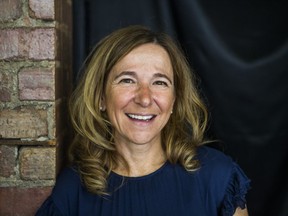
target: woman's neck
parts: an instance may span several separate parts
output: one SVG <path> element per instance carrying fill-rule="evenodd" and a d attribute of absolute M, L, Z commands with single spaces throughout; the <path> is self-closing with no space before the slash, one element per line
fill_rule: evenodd
<path fill-rule="evenodd" d="M 135 143 L 132 147 L 128 145 L 115 145 L 118 147 L 117 149 L 122 159 L 118 165 L 113 171 L 120 175 L 134 177 L 147 175 L 155 171 L 161 167 L 166 161 L 166 156 L 162 147 L 161 144 L 155 145 L 144 144 L 142 145 L 135 145 Z"/>

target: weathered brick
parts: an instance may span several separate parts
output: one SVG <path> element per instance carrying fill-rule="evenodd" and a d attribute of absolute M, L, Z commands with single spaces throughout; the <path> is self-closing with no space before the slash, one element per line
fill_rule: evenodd
<path fill-rule="evenodd" d="M 21 108 L 17 108 L 12 110 L 10 109 L 4 109 L 0 111 L 0 137 L 5 138 L 36 138 L 40 136 L 48 136 L 47 115 L 47 111 L 42 109 L 37 109 L 33 107 L 23 107 Z"/>
<path fill-rule="evenodd" d="M 20 0 L 1 0 L 0 3 L 0 21 L 7 21 L 17 19 L 22 15 L 22 1 Z"/>
<path fill-rule="evenodd" d="M 9 177 L 16 174 L 14 169 L 16 165 L 17 153 L 17 148 L 13 146 L 0 145 L 0 177 Z"/>
<path fill-rule="evenodd" d="M 37 29 L 33 31 L 32 31 L 30 35 L 33 39 L 29 40 L 28 39 L 29 43 L 28 43 L 30 48 L 29 53 L 29 58 L 32 59 L 55 59 L 55 35 L 56 37 L 55 29 Z"/>
<path fill-rule="evenodd" d="M 56 151 L 54 147 L 45 148 L 33 147 L 24 147 L 20 150 L 19 157 L 20 173 L 21 179 L 28 180 L 48 180 L 55 179 L 56 169 Z"/>
<path fill-rule="evenodd" d="M 3 216 L 30 216 L 35 215 L 35 214 L 37 210 L 48 196 L 51 192 L 51 187 L 28 188 L 12 187 L 5 188 L 5 187 L 0 188 L 0 215 Z"/>
<path fill-rule="evenodd" d="M 35 18 L 51 20 L 54 19 L 55 14 L 54 5 L 54 0 L 29 0 L 30 14 L 31 17 Z"/>
<path fill-rule="evenodd" d="M 0 29 L 0 59 L 21 59 L 28 58 L 34 60 L 54 60 L 56 55 L 55 50 L 56 33 L 54 28 L 43 28 L 31 29 L 27 30 L 27 29 L 18 28 L 16 29 Z"/>
<path fill-rule="evenodd" d="M 11 74 L 8 74 L 0 73 L 0 101 L 3 102 L 7 102 L 11 101 L 11 97 L 12 85 L 13 82 Z"/>
<path fill-rule="evenodd" d="M 53 68 L 25 68 L 20 71 L 18 76 L 19 84 L 19 96 L 20 100 L 52 100 L 56 97 L 54 97 L 55 93 L 55 88 L 54 77 L 55 73 Z"/>
<path fill-rule="evenodd" d="M 19 31 L 11 29 L 5 30 L 7 29 L 0 29 L 0 42 L 1 40 L 0 47 L 0 59 L 6 59 L 19 56 Z"/>

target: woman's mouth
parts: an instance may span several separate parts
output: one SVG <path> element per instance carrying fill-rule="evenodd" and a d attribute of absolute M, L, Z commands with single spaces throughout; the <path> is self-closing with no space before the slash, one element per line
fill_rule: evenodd
<path fill-rule="evenodd" d="M 156 117 L 156 115 L 142 115 L 130 114 L 126 114 L 129 118 L 141 121 L 149 121 Z"/>

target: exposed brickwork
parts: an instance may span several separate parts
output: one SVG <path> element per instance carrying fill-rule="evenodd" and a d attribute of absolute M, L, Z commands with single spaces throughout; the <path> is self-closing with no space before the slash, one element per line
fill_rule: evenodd
<path fill-rule="evenodd" d="M 55 42 L 56 38 L 55 29 L 51 28 L 45 28 L 29 29 L 29 30 L 21 28 L 15 29 L 0 29 L 0 59 L 26 59 L 24 58 L 39 60 L 50 60 L 55 59 Z"/>
<path fill-rule="evenodd" d="M 13 175 L 15 175 L 15 169 L 17 157 L 17 148 L 14 146 L 12 146 L 0 145 L 0 178 L 3 177 L 9 177 Z"/>
<path fill-rule="evenodd" d="M 30 14 L 31 17 L 38 18 L 46 20 L 54 19 L 55 14 L 54 7 L 54 0 L 29 0 Z"/>
<path fill-rule="evenodd" d="M 1 111 L 0 116 L 0 136 L 3 138 L 37 138 L 41 136 L 48 136 L 47 114 L 46 110 L 41 109 L 37 109 L 33 107 L 24 107 L 22 108 L 17 108 L 12 110 L 10 109 L 5 109 Z"/>
<path fill-rule="evenodd" d="M 0 21 L 6 21 L 13 20 L 19 18 L 22 14 L 22 1 L 20 0 L 1 0 L 0 3 Z"/>
<path fill-rule="evenodd" d="M 55 74 L 53 68 L 23 68 L 19 73 L 18 79 L 19 81 L 19 99 L 22 100 L 54 100 L 55 91 L 54 74 Z"/>
<path fill-rule="evenodd" d="M 20 169 L 20 175 L 21 179 L 26 180 L 44 180 L 55 179 L 56 161 L 56 155 L 55 148 L 51 148 L 29 147 L 23 147 L 20 151 L 19 159 Z"/>
<path fill-rule="evenodd" d="M 36 212 L 39 207 L 44 201 L 46 198 L 51 192 L 51 187 L 22 188 L 18 187 L 2 188 L 0 186 L 0 216 L 31 216 L 35 215 Z"/>
<path fill-rule="evenodd" d="M 60 170 L 67 147 L 63 144 L 69 142 L 67 122 L 67 100 L 72 88 L 72 0 L 0 0 L 0 216 L 32 216 L 49 194 L 55 182 L 56 171 Z"/>

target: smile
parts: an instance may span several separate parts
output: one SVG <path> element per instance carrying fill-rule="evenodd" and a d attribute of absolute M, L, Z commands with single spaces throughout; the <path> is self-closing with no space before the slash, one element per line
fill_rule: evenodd
<path fill-rule="evenodd" d="M 143 121 L 148 121 L 154 118 L 156 116 L 154 115 L 139 115 L 131 114 L 127 114 L 127 115 L 129 118 Z"/>

